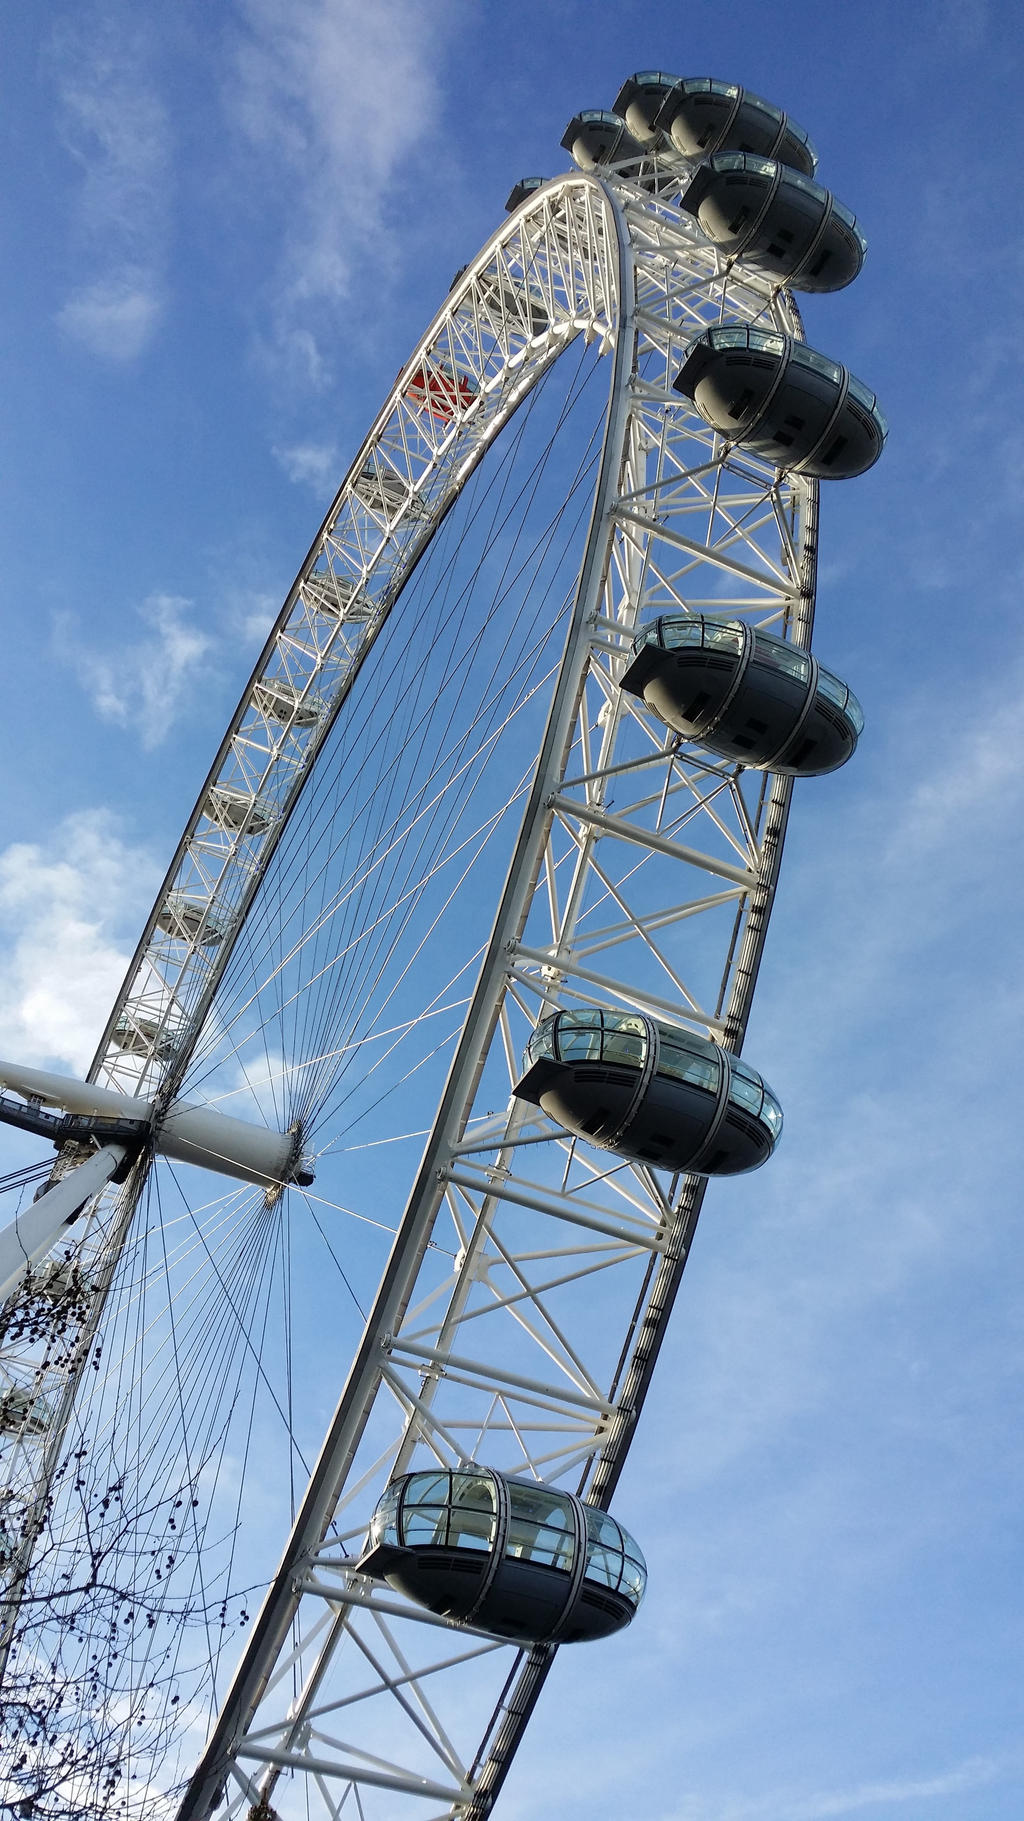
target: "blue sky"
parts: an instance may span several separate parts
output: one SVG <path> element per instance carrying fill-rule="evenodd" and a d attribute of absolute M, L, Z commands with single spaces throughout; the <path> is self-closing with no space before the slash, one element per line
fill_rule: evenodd
<path fill-rule="evenodd" d="M 77 1068 L 86 1062 L 150 898 L 251 662 L 366 423 L 460 267 L 493 229 L 515 178 L 562 169 L 561 130 L 578 106 L 607 105 L 634 68 L 734 78 L 787 106 L 818 143 L 821 176 L 857 212 L 870 240 L 865 273 L 847 293 L 807 302 L 807 337 L 876 387 L 892 428 L 884 460 L 865 480 L 824 489 L 818 647 L 863 699 L 869 727 L 847 772 L 800 788 L 748 1045 L 786 1105 L 787 1136 L 769 1171 L 713 1189 L 619 1505 L 649 1554 L 653 1593 L 634 1629 L 605 1650 L 563 1653 L 503 1800 L 506 1820 L 653 1821 L 1000 1821 L 1021 1814 L 1021 1378 L 1019 1030 L 1021 589 L 1021 24 L 1010 4 L 707 4 L 351 4 L 344 0 L 98 5 L 23 8 L 6 27 L 2 328 L 7 457 L 1 503 L 7 777 L 0 832 L 0 1052 Z"/>

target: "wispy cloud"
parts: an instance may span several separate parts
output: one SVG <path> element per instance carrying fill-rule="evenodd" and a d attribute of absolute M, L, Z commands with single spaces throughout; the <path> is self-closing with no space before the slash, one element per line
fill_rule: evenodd
<path fill-rule="evenodd" d="M 241 649 L 254 660 L 268 637 L 282 607 L 282 596 L 262 590 L 231 589 L 223 606 L 222 620 L 236 650 Z"/>
<path fill-rule="evenodd" d="M 798 786 L 781 924 L 771 935 L 747 1052 L 782 1094 L 788 1125 L 777 1159 L 758 1177 L 714 1184 L 703 1221 L 716 1240 L 725 1225 L 729 1244 L 698 1255 L 703 1290 L 688 1306 L 688 1359 L 702 1396 L 681 1402 L 662 1482 L 677 1499 L 702 1492 L 741 1467 L 747 1482 L 773 1473 L 773 1454 L 835 1399 L 844 1343 L 867 1331 L 873 1311 L 892 1310 L 944 1271 L 959 1248 L 982 1250 L 1017 1196 L 1021 1128 L 1000 1084 L 1012 1076 L 1019 1044 L 1020 988 L 1004 965 L 1019 925 L 1019 864 L 1009 839 L 1024 814 L 1024 780 L 1013 758 L 1021 711 L 1022 673 L 1011 657 L 1000 685 L 976 694 L 974 715 L 962 717 L 956 741 L 937 754 L 927 736 L 935 704 L 908 713 L 878 771 L 881 800 L 866 796 L 837 828 L 832 784 Z M 956 1500 L 909 1506 L 892 1541 L 898 1548 L 957 1509 Z M 952 1419 L 939 1398 L 919 1410 L 908 1392 L 915 1430 Z M 748 1586 L 729 1581 L 729 1598 L 764 1600 L 763 1563 Z M 971 1368 L 985 1383 L 1001 1368 L 977 1357 Z M 874 1566 L 883 1560 L 882 1544 L 873 1536 Z M 712 1630 L 718 1619 L 710 1609 L 699 1620 Z"/>
<path fill-rule="evenodd" d="M 289 480 L 293 483 L 308 486 L 320 500 L 330 499 L 336 490 L 339 476 L 339 460 L 335 444 L 304 443 L 288 447 L 275 447 L 273 453 Z"/>
<path fill-rule="evenodd" d="M 159 876 L 151 856 L 125 843 L 114 818 L 105 812 L 85 812 L 66 819 L 44 843 L 14 843 L 0 853 L 0 1052 L 29 1064 L 59 1065 L 81 1073 L 88 1065 L 131 955 L 131 941 L 121 941 L 121 928 L 140 921 Z"/>
<path fill-rule="evenodd" d="M 60 649 L 90 695 L 97 713 L 105 720 L 137 733 L 145 750 L 152 750 L 163 741 L 186 704 L 188 692 L 213 646 L 213 638 L 190 621 L 191 602 L 178 597 L 159 593 L 150 595 L 137 612 L 147 631 L 135 644 L 120 641 L 115 651 L 103 652 L 79 639 L 74 621 L 63 615 L 57 625 Z"/>
<path fill-rule="evenodd" d="M 942 37 L 949 41 L 957 51 L 971 51 L 979 49 L 989 37 L 990 9 L 989 0 L 940 0 L 937 23 Z"/>
<path fill-rule="evenodd" d="M 136 359 L 151 341 L 161 315 L 171 149 L 166 112 L 151 75 L 152 49 L 136 17 L 118 5 L 94 7 L 57 28 L 50 45 L 58 96 L 58 127 L 79 171 L 71 228 L 76 257 L 88 272 L 57 313 L 57 323 L 67 336 L 101 357 L 119 363 Z"/>
<path fill-rule="evenodd" d="M 287 215 L 272 301 L 274 352 L 296 379 L 318 387 L 329 379 L 321 322 L 347 296 L 353 263 L 362 257 L 368 240 L 385 226 L 389 194 L 399 168 L 441 110 L 434 68 L 441 21 L 437 11 L 410 0 L 381 0 L 369 7 L 360 0 L 240 0 L 244 30 L 236 45 L 226 105 L 261 169 L 265 192 Z"/>
<path fill-rule="evenodd" d="M 115 277 L 99 281 L 82 289 L 69 299 L 57 314 L 58 325 L 66 334 L 92 352 L 110 360 L 127 362 L 139 357 L 151 339 L 160 316 L 160 303 L 145 274 L 137 269 L 124 269 Z"/>
<path fill-rule="evenodd" d="M 905 1803 L 938 1800 L 986 1787 L 1002 1779 L 1006 1769 L 991 1758 L 973 1757 L 942 1773 L 863 1782 L 847 1788 L 800 1795 L 790 1788 L 753 1798 L 709 1803 L 705 1797 L 698 1803 L 688 1802 L 664 1815 L 660 1821 L 781 1821 L 833 1821 L 837 1817 L 902 1807 Z"/>

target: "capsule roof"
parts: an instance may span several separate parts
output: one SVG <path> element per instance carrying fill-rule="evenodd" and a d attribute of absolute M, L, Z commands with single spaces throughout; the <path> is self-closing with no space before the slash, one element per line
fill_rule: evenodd
<path fill-rule="evenodd" d="M 661 71 L 641 71 L 635 73 L 623 84 L 613 105 L 613 111 L 624 119 L 629 130 L 641 145 L 647 146 L 662 140 L 663 135 L 654 122 L 666 98 L 679 81 L 677 76 Z"/>
<path fill-rule="evenodd" d="M 505 212 L 512 213 L 516 209 L 548 181 L 545 177 L 532 176 L 520 179 L 513 187 L 505 204 Z"/>
<path fill-rule="evenodd" d="M 526 1643 L 581 1641 L 607 1635 L 629 1624 L 643 1597 L 647 1572 L 641 1550 L 627 1531 L 609 1514 L 590 1507 L 566 1489 L 511 1477 L 487 1467 L 472 1466 L 452 1471 L 427 1470 L 404 1475 L 389 1484 L 374 1513 L 360 1571 L 378 1577 L 427 1608 L 496 1636 Z"/>
<path fill-rule="evenodd" d="M 842 365 L 782 333 L 749 327 L 722 326 L 706 330 L 691 347 L 673 386 L 691 401 L 698 413 L 725 437 L 780 468 L 821 478 L 850 478 L 865 472 L 882 454 L 888 427 L 874 395 Z"/>
<path fill-rule="evenodd" d="M 681 199 L 682 207 L 696 216 L 705 232 L 728 257 L 743 259 L 798 289 L 821 292 L 840 289 L 859 275 L 867 245 L 854 215 L 820 184 L 777 160 L 745 152 L 717 152 L 700 165 Z"/>
<path fill-rule="evenodd" d="M 612 111 L 592 109 L 579 112 L 569 123 L 561 140 L 562 147 L 567 150 L 581 169 L 588 170 L 619 160 L 642 157 L 643 149 L 630 133 L 621 117 Z"/>
<path fill-rule="evenodd" d="M 777 156 L 788 165 L 813 177 L 818 157 L 805 130 L 771 102 L 737 85 L 708 77 L 681 79 L 666 97 L 654 125 L 668 132 L 678 152 L 690 159 L 721 150 L 733 149 Z"/>

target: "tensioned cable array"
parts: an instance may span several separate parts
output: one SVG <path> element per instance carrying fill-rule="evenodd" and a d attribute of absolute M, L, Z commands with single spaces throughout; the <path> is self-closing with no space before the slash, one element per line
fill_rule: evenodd
<path fill-rule="evenodd" d="M 517 723 L 540 714 L 558 651 L 594 458 L 593 357 L 583 350 L 568 380 L 558 378 L 545 422 L 544 387 L 532 395 L 499 458 L 467 487 L 366 669 L 366 718 L 348 717 L 313 777 L 230 964 L 183 1091 L 286 1125 L 299 1118 L 323 1159 L 317 1187 L 288 1211 L 248 1189 L 234 1190 L 189 1215 L 187 1181 L 159 1166 L 124 1254 L 74 1420 L 76 1465 L 56 1489 L 50 1558 L 36 1566 L 38 1588 L 82 1550 L 82 1513 L 101 1507 L 106 1603 L 76 1634 L 62 1641 L 66 1669 L 97 1675 L 94 1624 L 120 1639 L 102 1658 L 99 1697 L 115 1702 L 134 1689 L 138 1760 L 163 1737 L 171 1701 L 196 1715 L 215 1701 L 224 1642 L 233 1658 L 240 1608 L 272 1566 L 281 1527 L 292 1516 L 295 1476 L 307 1477 L 320 1414 L 309 1420 L 309 1358 L 296 1358 L 292 1276 L 329 1271 L 356 1313 L 382 1262 L 378 1237 L 352 1247 L 325 1221 L 351 1171 L 330 1162 L 355 1128 L 370 1142 L 418 1122 L 380 1116 L 412 1079 L 426 1075 L 433 1094 L 459 1027 L 493 888 L 530 774 L 508 753 L 535 750 L 537 740 Z M 251 1490 L 276 1429 L 275 1450 L 288 1461 L 286 1509 L 261 1526 Z M 552 486 L 548 470 L 579 419 L 587 425 L 571 473 Z M 410 685 L 426 671 L 435 684 L 425 712 Z M 370 1201 L 360 1234 L 392 1230 Z M 457 920 L 459 962 L 453 971 L 446 920 Z M 462 933 L 475 916 L 481 922 L 466 959 Z M 558 509 L 536 508 L 545 487 Z M 293 1391 L 297 1372 L 308 1384 L 300 1400 Z M 297 1403 L 307 1421 L 296 1433 Z"/>
<path fill-rule="evenodd" d="M 813 614 L 815 490 L 731 446 L 676 394 L 679 356 L 710 323 L 768 319 L 785 349 L 800 326 L 785 297 L 731 269 L 677 209 L 679 171 L 657 169 L 548 185 L 484 251 L 412 358 L 370 439 L 373 474 L 357 459 L 234 717 L 102 1041 L 141 1060 L 111 1058 L 110 1079 L 139 1079 L 146 1060 L 173 1093 L 205 1019 L 195 1091 L 238 1112 L 296 1119 L 297 1141 L 318 1151 L 322 1176 L 309 1198 L 251 1197 L 208 1304 L 162 1252 L 157 1198 L 137 1334 L 168 1388 L 168 1422 L 143 1459 L 145 1430 L 160 1408 L 128 1367 L 119 1394 L 140 1413 L 136 1490 L 206 1475 L 190 1531 L 203 1537 L 202 1598 L 239 1587 L 294 1510 L 301 1451 L 322 1422 L 325 1388 L 344 1385 L 288 1543 L 181 1808 L 182 1821 L 300 1806 L 392 1816 L 379 1788 L 440 1802 L 451 1821 L 484 1821 L 543 1678 L 550 1650 L 521 1656 L 510 1678 L 467 1637 L 431 1637 L 423 1611 L 397 1608 L 361 1556 L 371 1504 L 396 1473 L 490 1461 L 502 1473 L 579 1486 L 590 1504 L 606 1505 L 626 1455 L 703 1194 L 681 1152 L 658 1169 L 633 1148 L 611 1165 L 591 1120 L 537 1112 L 519 1058 L 550 1041 L 549 1013 L 599 1015 L 601 1031 L 643 1028 L 657 1068 L 657 1016 L 736 1048 L 741 1045 L 781 851 L 789 793 L 671 737 L 631 697 L 628 653 L 644 615 L 712 609 L 745 589 L 752 619 L 806 648 Z M 432 570 L 387 570 L 392 548 L 417 556 L 485 445 L 478 432 L 510 418 L 520 357 L 524 396 L 562 334 L 582 329 L 613 354 L 603 444 L 586 542 L 549 714 L 542 713 L 557 640 L 530 626 L 530 608 L 547 594 L 555 622 L 573 576 L 557 572 L 564 537 L 495 511 L 458 528 L 461 572 L 479 570 L 484 614 L 471 619 L 450 579 L 424 611 Z M 190 1643 L 169 1600 L 188 1572 L 159 1530 L 164 1508 L 145 1497 L 148 1586 L 160 1582 L 157 1624 L 135 1653 L 163 1673 L 170 1655 L 197 1694 L 217 1679 L 217 1627 L 206 1610 Z M 530 320 L 524 346 L 490 367 L 479 325 L 494 295 Z M 318 776 L 334 783 L 304 830 L 296 786 L 342 700 L 347 712 Z M 253 933 L 288 856 L 310 917 L 280 889 L 250 966 L 231 947 L 243 915 Z M 546 559 L 502 616 L 504 535 Z M 383 1274 L 372 1218 L 404 1202 L 406 1212 Z M 202 1326 L 230 1363 L 199 1379 L 190 1348 Z M 495 855 L 505 852 L 523 788 L 526 806 L 493 923 Z M 362 485 L 394 501 L 367 546 Z M 406 449 L 466 411 L 424 468 Z M 335 1250 L 328 1205 L 366 1213 Z M 370 1276 L 380 1281 L 358 1344 L 352 1311 Z M 542 286 L 566 262 L 561 296 L 533 291 L 531 241 Z M 657 1156 L 673 1143 L 669 1119 L 649 1134 Z M 571 480 L 554 464 L 543 483 L 561 497 Z M 532 783 L 515 741 L 539 753 Z M 507 237 L 521 268 L 502 267 Z"/>
<path fill-rule="evenodd" d="M 585 457 L 560 514 L 523 548 L 524 538 L 512 542 L 503 501 L 524 425 L 482 495 L 494 498 L 480 553 L 453 603 L 456 570 L 444 569 L 430 591 L 413 589 L 411 603 L 366 677 L 367 692 L 377 691 L 370 718 L 332 752 L 282 844 L 281 863 L 264 903 L 279 907 L 277 929 L 292 930 L 295 906 L 301 907 L 297 936 L 287 949 L 276 931 L 270 980 L 272 1011 L 262 1026 L 265 1072 L 273 1074 L 268 1026 L 276 1016 L 275 1050 L 290 1057 L 292 1093 L 281 1095 L 274 1109 L 286 1124 L 298 1116 L 313 1130 L 335 1079 L 351 1068 L 358 1052 L 351 1035 L 354 1023 L 372 1035 L 361 1000 L 374 993 L 375 971 L 400 941 L 431 881 L 446 868 L 457 879 L 462 852 L 486 838 L 492 818 L 508 811 L 507 784 L 481 826 L 467 825 L 473 786 L 510 719 L 528 703 L 539 651 L 552 645 L 552 585 L 531 591 L 526 616 L 510 611 L 547 558 L 558 525 L 582 512 L 578 490 L 591 456 Z M 237 1051 L 239 1014 L 264 988 L 251 957 L 265 961 L 268 913 L 260 905 L 245 933 L 224 981 L 207 1039 L 200 1043 L 188 1082 L 211 1092 L 209 1055 L 221 1041 L 218 1020 L 224 1023 Z M 436 656 L 439 627 L 450 657 L 428 711 L 414 719 L 407 679 Z M 508 549 L 487 610 L 467 638 L 465 616 L 490 548 L 504 537 Z M 484 678 L 471 667 L 491 628 L 505 616 L 513 622 L 491 646 Z M 539 487 L 553 444 L 553 436 L 531 477 L 530 498 Z M 583 395 L 577 379 L 558 418 L 562 425 Z M 367 753 L 380 737 L 390 758 L 367 765 Z M 468 677 L 481 701 L 470 717 L 464 713 Z M 462 710 L 464 725 L 450 738 L 453 718 Z M 389 671 L 391 650 L 401 647 L 397 670 Z M 255 1037 L 258 1019 L 249 1013 L 248 1024 Z M 308 1056 L 324 1060 L 304 1068 Z M 520 656 L 509 653 L 515 638 Z"/>

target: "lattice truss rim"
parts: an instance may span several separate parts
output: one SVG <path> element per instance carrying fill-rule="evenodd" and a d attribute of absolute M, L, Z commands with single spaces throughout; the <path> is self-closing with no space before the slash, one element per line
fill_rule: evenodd
<path fill-rule="evenodd" d="M 243 793 L 249 813 L 271 794 L 278 812 L 308 771 L 346 686 L 437 523 L 515 404 L 573 334 L 597 335 L 613 357 L 607 500 L 598 502 L 573 663 L 563 762 L 540 781 L 539 830 L 517 886 L 525 927 L 500 940 L 486 1049 L 469 1072 L 407 1226 L 419 1263 L 433 1218 L 450 1222 L 460 1256 L 450 1284 L 409 1270 L 392 1297 L 396 1319 L 364 1345 L 350 1381 L 337 1512 L 315 1546 L 308 1500 L 305 1533 L 286 1560 L 302 1580 L 280 1639 L 253 1633 L 244 1713 L 229 1709 L 181 1815 L 199 1815 L 228 1755 L 232 1791 L 224 1817 L 287 1792 L 280 1773 L 303 1773 L 321 1814 L 377 1817 L 376 1792 L 447 1817 L 487 1814 L 552 1652 L 524 1652 L 460 1631 L 352 1576 L 352 1546 L 366 1531 L 339 1516 L 424 1450 L 438 1460 L 488 1459 L 484 1439 L 494 1438 L 501 1465 L 555 1479 L 573 1470 L 591 1501 L 607 1504 L 621 1467 L 700 1208 L 703 1184 L 612 1161 L 564 1139 L 533 1108 L 481 1116 L 479 1095 L 516 1079 L 524 1029 L 557 1004 L 627 1005 L 677 1019 L 739 1048 L 770 910 L 790 793 L 788 780 L 755 778 L 670 741 L 616 686 L 638 612 L 729 608 L 808 646 L 813 614 L 816 487 L 725 449 L 670 388 L 687 343 L 713 320 L 766 318 L 800 335 L 795 306 L 751 273 L 729 271 L 689 218 L 627 180 L 572 177 L 539 191 L 477 256 L 408 363 L 316 540 L 202 793 L 93 1067 L 98 1076 L 132 1092 L 171 1089 L 182 1069 L 163 1051 L 168 1030 L 200 1009 L 282 824 L 281 815 L 247 836 L 203 808 L 215 786 Z M 358 1691 L 331 1695 L 341 1634 L 376 1679 L 361 1712 L 382 1697 L 410 1743 L 404 1760 L 339 1737 L 329 1716 L 359 1704 Z M 626 1285 L 627 1343 L 609 1381 L 560 1312 L 578 1288 L 616 1276 Z M 481 1745 L 465 1750 L 444 1707 L 470 1663 L 501 1660 Z M 719 932 L 717 971 L 694 984 L 666 943 L 703 916 Z M 519 1373 L 459 1339 L 486 1330 L 499 1315 L 535 1365 Z M 437 373 L 451 389 L 448 421 L 409 401 L 410 381 Z M 383 1450 L 359 1440 L 382 1394 L 401 1418 Z M 206 893 L 194 930 L 159 928 L 160 907 Z M 402 499 L 349 506 L 369 468 L 380 483 L 399 475 Z M 127 1200 L 102 1204 L 84 1257 L 98 1260 Z M 558 1239 L 510 1241 L 508 1212 Z M 258 691 L 287 683 L 293 712 L 270 711 Z M 111 1042 L 126 1015 L 141 1034 L 137 1055 Z M 562 1182 L 536 1181 L 536 1159 L 558 1155 Z M 599 965 L 627 953 L 641 965 L 625 980 Z M 539 292 L 550 322 L 540 335 L 530 311 Z M 444 1634 L 440 1653 L 413 1642 Z M 703 881 L 688 897 L 679 876 Z"/>
<path fill-rule="evenodd" d="M 250 678 L 183 833 L 108 1021 L 88 1077 L 127 1094 L 172 1099 L 247 913 L 335 719 L 395 601 L 449 508 L 491 443 L 569 339 L 607 336 L 612 319 L 600 269 L 588 263 L 584 249 L 601 241 L 593 215 L 607 206 L 595 184 L 568 176 L 521 219 L 510 220 L 482 249 L 417 345 L 365 439 L 313 543 Z M 36 1356 L 15 1345 L 0 1346 L 0 1391 L 25 1395 L 27 1410 L 46 1411 L 50 1436 L 67 1426 L 73 1391 L 143 1184 L 138 1171 L 123 1192 L 100 1195 L 77 1234 L 72 1266 L 91 1292 L 92 1307 L 81 1345 L 40 1371 Z M 29 1511 L 53 1471 L 54 1452 L 37 1431 L 30 1420 L 5 1453 L 1 1481 Z M 411 375 L 455 371 L 475 393 L 467 398 L 457 386 L 448 399 L 450 421 L 425 411 L 408 395 Z M 241 794 L 243 816 L 262 800 L 272 800 L 277 814 L 268 825 L 232 828 L 209 802 L 218 789 Z M 527 276 L 544 298 L 550 327 L 539 336 L 522 310 L 509 308 Z M 297 694 L 284 718 L 261 698 L 281 685 Z M 382 485 L 378 505 L 367 504 L 367 471 Z M 170 1034 L 181 1029 L 183 1041 L 170 1050 Z M 118 1041 L 119 1027 L 127 1029 L 129 1048 Z"/>
<path fill-rule="evenodd" d="M 312 1525 L 288 1564 L 298 1586 L 291 1617 L 307 1603 L 315 1615 L 308 1636 L 265 1656 L 278 1665 L 230 1752 L 231 1816 L 260 1800 L 284 1801 L 283 1773 L 312 1779 L 327 1816 L 338 1814 L 351 1793 L 354 1812 L 371 1817 L 370 1791 L 389 1790 L 388 1816 L 441 1796 L 444 1817 L 484 1815 L 491 1802 L 552 1653 L 493 1646 L 498 1657 L 515 1659 L 475 1755 L 456 1752 L 431 1677 L 456 1685 L 458 1665 L 476 1661 L 485 1641 L 470 1636 L 461 1655 L 446 1639 L 441 1657 L 423 1648 L 414 1660 L 408 1637 L 434 1635 L 439 1621 L 353 1574 L 366 1514 L 349 1528 L 341 1514 L 393 1473 L 425 1458 L 449 1466 L 476 1459 L 556 1480 L 585 1465 L 580 1489 L 606 1504 L 624 1458 L 667 1307 L 688 1249 L 703 1185 L 590 1155 L 521 1103 L 465 1129 L 481 1093 L 462 1107 L 463 1134 L 430 1160 L 436 1187 L 421 1186 L 455 1234 L 460 1259 L 450 1281 L 410 1292 L 396 1322 L 380 1330 L 348 1386 L 350 1464 L 330 1530 L 317 1548 Z M 548 941 L 506 940 L 496 965 L 504 977 L 489 1045 L 514 1084 L 522 1044 L 514 1029 L 563 1003 L 629 1005 L 676 1018 L 739 1047 L 774 884 L 791 785 L 778 777 L 755 785 L 729 767 L 671 743 L 616 688 L 639 605 L 731 607 L 808 644 L 813 607 L 814 485 L 778 478 L 757 461 L 724 454 L 720 441 L 681 407 L 669 384 L 686 344 L 724 304 L 724 277 L 716 254 L 665 208 L 652 221 L 649 198 L 624 184 L 613 189 L 635 271 L 639 369 L 623 359 L 623 470 L 609 521 L 607 570 L 596 582 L 580 675 L 583 683 L 564 771 L 543 794 L 548 827 L 525 896 L 548 912 Z M 636 1343 L 621 1362 L 617 1390 L 605 1388 L 556 1313 L 556 1292 L 632 1266 L 643 1286 L 630 1311 Z M 426 1754 L 399 1762 L 339 1736 L 333 1719 L 357 1699 L 329 1691 L 342 1636 L 379 1670 L 378 1693 L 405 1694 L 406 1730 L 426 1739 Z M 730 915 L 730 931 L 714 1004 L 702 1003 L 658 946 L 654 934 L 712 910 Z M 697 894 L 640 914 L 625 896 L 629 879 L 653 865 L 705 875 Z M 548 1372 L 513 1372 L 462 1340 L 501 1313 Z M 587 960 L 638 939 L 674 996 L 599 973 Z M 800 333 L 790 301 L 732 279 L 728 307 L 747 321 L 763 314 Z M 357 1433 L 377 1392 L 393 1401 L 402 1425 L 386 1448 L 360 1452 Z M 499 1222 L 524 1211 L 566 1239 L 517 1251 Z M 585 877 L 617 918 L 573 942 L 582 927 Z M 735 592 L 694 597 L 685 579 L 708 568 L 708 550 Z M 562 1152 L 566 1168 L 557 1191 L 532 1179 L 530 1164 L 544 1149 Z M 625 724 L 639 731 L 646 748 L 624 768 L 615 757 Z M 644 779 L 631 802 L 602 807 L 611 780 Z M 298 1673 L 300 1692 L 273 1718 L 275 1692 Z M 181 1817 L 203 1814 L 200 1772 Z M 609 865 L 606 852 L 622 847 L 641 858 Z M 704 847 L 681 839 L 700 822 Z M 443 1794 L 436 1777 L 456 1772 Z"/>

